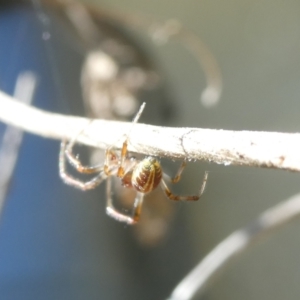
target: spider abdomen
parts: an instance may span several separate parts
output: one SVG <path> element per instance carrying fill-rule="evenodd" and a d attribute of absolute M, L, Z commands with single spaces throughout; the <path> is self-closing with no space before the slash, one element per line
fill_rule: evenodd
<path fill-rule="evenodd" d="M 138 191 L 143 193 L 147 193 L 155 189 L 160 182 L 162 177 L 162 171 L 161 166 L 158 160 L 153 157 L 146 157 L 146 158 L 136 165 L 133 171 L 132 176 L 132 184 L 134 188 Z"/>

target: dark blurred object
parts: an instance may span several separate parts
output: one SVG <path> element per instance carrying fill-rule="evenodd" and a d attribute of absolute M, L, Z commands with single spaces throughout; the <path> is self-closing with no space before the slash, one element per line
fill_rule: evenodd
<path fill-rule="evenodd" d="M 132 31 L 121 21 L 115 18 L 104 10 L 90 8 L 76 1 L 45 1 L 47 7 L 54 9 L 55 14 L 59 15 L 61 20 L 76 36 L 85 57 L 82 67 L 81 78 L 81 83 L 86 114 L 92 118 L 117 119 L 129 120 L 135 113 L 142 102 L 147 100 L 147 111 L 151 110 L 151 121 L 160 124 L 167 121 L 173 108 L 169 97 L 167 97 L 166 84 L 161 71 L 154 62 L 152 57 L 145 48 L 137 40 Z"/>
<path fill-rule="evenodd" d="M 26 0 L 1 0 L 0 3 L 0 9 L 2 10 L 7 8 L 17 6 L 15 5 L 25 4 Z"/>

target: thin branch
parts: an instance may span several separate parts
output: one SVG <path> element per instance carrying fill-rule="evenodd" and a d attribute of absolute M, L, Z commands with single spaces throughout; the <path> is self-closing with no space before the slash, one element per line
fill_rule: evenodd
<path fill-rule="evenodd" d="M 179 128 L 161 127 L 142 124 L 136 124 L 130 134 L 130 141 L 129 150 L 147 155 L 192 160 L 203 160 L 220 164 L 228 165 L 232 164 L 237 165 L 273 168 L 295 171 L 300 171 L 300 133 L 292 133 L 236 131 L 190 128 Z M 94 120 L 78 117 L 67 116 L 43 111 L 19 102 L 6 94 L 0 91 L 0 120 L 6 123 L 20 128 L 26 131 L 48 138 L 59 139 L 70 139 L 81 131 L 77 141 L 86 145 L 103 148 L 113 144 L 120 148 L 123 136 L 129 132 L 132 123 L 100 120 Z"/>
<path fill-rule="evenodd" d="M 296 194 L 296 195 L 285 201 L 267 210 L 263 213 L 255 220 L 243 228 L 234 232 L 213 249 L 180 283 L 175 288 L 169 300 L 191 300 L 196 294 L 198 295 L 202 294 L 206 289 L 221 272 L 226 267 L 231 263 L 233 259 L 251 249 L 252 246 L 261 238 L 271 234 L 276 230 L 290 223 L 295 219 L 300 217 L 300 194 Z"/>
<path fill-rule="evenodd" d="M 23 135 L 23 131 L 15 127 L 7 126 L 4 132 L 2 140 L 0 144 L 0 209 L 0 216 L 2 214 L 6 196 L 9 186 L 15 167 L 18 158 L 19 150 L 22 141 Z M 37 83 L 37 77 L 32 71 L 26 71 L 19 74 L 17 79 L 15 88 L 14 95 L 19 101 L 24 103 L 29 104 L 33 101 L 34 94 Z"/>

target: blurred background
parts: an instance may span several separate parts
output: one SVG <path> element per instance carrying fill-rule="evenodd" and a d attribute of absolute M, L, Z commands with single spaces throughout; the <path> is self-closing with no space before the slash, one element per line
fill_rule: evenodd
<path fill-rule="evenodd" d="M 195 1 L 121 0 L 80 1 L 88 7 L 86 11 L 93 21 L 87 32 L 82 19 L 68 8 L 73 2 L 61 4 L 54 1 L 0 1 L 0 89 L 13 95 L 19 74 L 30 71 L 37 83 L 31 104 L 48 111 L 113 119 L 130 120 L 141 102 L 146 100 L 147 106 L 140 122 L 158 125 L 196 127 L 219 129 L 299 132 L 300 86 L 300 3 L 296 1 L 235 1 L 209 0 Z M 210 173 L 204 197 L 197 203 L 172 203 L 158 192 L 147 197 L 140 225 L 133 228 L 117 222 L 105 214 L 105 183 L 90 192 L 82 192 L 64 184 L 59 178 L 58 169 L 59 142 L 25 133 L 12 179 L 5 186 L 5 203 L 0 222 L 0 299 L 166 299 L 177 283 L 216 245 L 233 231 L 245 225 L 262 211 L 299 192 L 299 174 L 280 171 L 209 164 L 205 162 L 190 163 L 184 172 L 180 183 L 174 190 L 181 194 L 194 194 L 198 189 L 205 170 Z M 298 254 L 300 250 L 299 223 L 294 223 L 259 244 L 229 267 L 214 283 L 200 299 L 239 299 L 298 299 L 300 295 Z M 124 14 L 132 16 L 129 20 L 145 15 L 160 21 L 175 19 L 196 34 L 208 48 L 217 61 L 222 74 L 223 90 L 220 101 L 213 106 L 205 105 L 198 99 L 205 88 L 205 76 L 196 59 L 178 40 L 160 47 L 151 41 L 147 28 L 152 27 L 145 21 L 145 27 L 130 26 L 130 22 L 121 19 Z M 89 65 L 90 53 L 100 53 L 92 65 L 109 55 L 119 64 L 121 76 L 116 79 L 111 72 L 111 83 L 95 83 Z M 127 207 L 130 195 L 115 184 L 114 191 L 120 207 Z M 168 174 L 173 175 L 181 162 L 164 160 L 162 164 Z M 102 154 L 89 149 L 79 149 L 86 160 L 98 160 Z M 3 148 L 6 127 L 0 123 L 0 136 Z"/>

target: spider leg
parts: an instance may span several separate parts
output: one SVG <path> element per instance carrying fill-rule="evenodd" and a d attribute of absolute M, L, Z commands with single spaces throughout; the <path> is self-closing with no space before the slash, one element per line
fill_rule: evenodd
<path fill-rule="evenodd" d="M 205 172 L 201 188 L 198 195 L 184 196 L 177 195 L 173 194 L 169 188 L 163 178 L 161 181 L 161 186 L 167 197 L 172 200 L 177 201 L 183 200 L 188 201 L 198 201 L 204 192 L 207 181 L 208 176 L 208 172 Z"/>
<path fill-rule="evenodd" d="M 144 195 L 145 194 L 137 192 L 133 208 L 132 216 L 126 215 L 116 210 L 114 206 L 113 205 L 112 197 L 111 184 L 111 179 L 109 176 L 107 179 L 107 202 L 106 213 L 111 217 L 118 221 L 123 222 L 129 225 L 132 225 L 137 223 L 139 219 L 142 207 Z"/>
<path fill-rule="evenodd" d="M 146 103 L 144 101 L 143 103 L 140 107 L 132 122 L 132 125 L 129 132 L 126 136 L 126 138 L 123 144 L 121 151 L 120 165 L 117 174 L 117 176 L 122 178 L 124 176 L 125 172 L 124 167 L 127 155 L 128 149 L 127 151 L 128 146 L 129 136 L 131 131 L 134 126 L 138 121 L 145 107 Z"/>
<path fill-rule="evenodd" d="M 78 136 L 84 132 L 85 128 L 89 126 L 92 122 L 92 120 L 90 120 L 68 143 L 64 140 L 61 143 L 61 150 L 59 151 L 64 152 L 64 153 L 68 161 L 77 171 L 81 173 L 90 174 L 97 173 L 103 171 L 103 164 L 94 166 L 86 166 L 82 165 L 82 164 L 78 158 L 78 157 L 73 154 L 73 148 L 75 143 L 76 143 Z"/>
<path fill-rule="evenodd" d="M 105 150 L 105 157 L 104 164 L 103 168 L 105 173 L 107 176 L 111 175 L 110 172 L 110 168 L 112 164 L 110 163 L 114 162 L 116 167 L 116 165 L 119 165 L 118 159 L 118 155 L 111 149 L 114 147 L 110 147 Z"/>
<path fill-rule="evenodd" d="M 78 172 L 87 174 L 91 174 L 95 173 L 100 172 L 103 170 L 103 163 L 102 165 L 90 166 L 84 166 L 77 157 L 73 154 L 72 150 L 75 143 L 76 138 L 75 136 L 68 144 L 66 141 L 62 141 L 61 144 L 61 150 L 65 155 L 68 161 Z"/>
<path fill-rule="evenodd" d="M 60 176 L 65 183 L 74 187 L 85 191 L 86 190 L 92 189 L 94 188 L 107 178 L 107 175 L 102 171 L 96 176 L 88 181 L 86 182 L 80 180 L 73 177 L 67 173 L 66 168 L 66 158 L 65 151 L 66 143 L 64 140 L 61 144 L 61 147 L 59 157 L 59 172 Z"/>
<path fill-rule="evenodd" d="M 176 174 L 171 180 L 172 183 L 176 183 L 179 182 L 180 178 L 181 180 L 181 175 L 183 171 L 186 166 L 186 162 L 184 159 Z"/>

